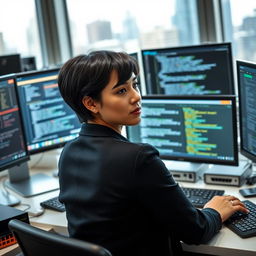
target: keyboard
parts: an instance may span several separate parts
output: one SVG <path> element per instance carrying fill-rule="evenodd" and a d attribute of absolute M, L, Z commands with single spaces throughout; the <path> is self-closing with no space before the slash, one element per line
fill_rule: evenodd
<path fill-rule="evenodd" d="M 250 212 L 247 214 L 239 212 L 237 212 L 230 217 L 225 223 L 228 228 L 229 228 L 238 235 L 243 238 L 247 238 L 249 237 L 256 236 L 256 204 L 248 200 L 243 201 L 243 202 L 249 210 Z"/>
<path fill-rule="evenodd" d="M 59 201 L 58 197 L 54 197 L 52 198 L 51 198 L 47 200 L 40 203 L 40 204 L 42 207 L 54 210 L 61 212 L 64 212 L 65 211 L 65 207 L 64 204 L 63 204 Z"/>
<path fill-rule="evenodd" d="M 216 195 L 223 195 L 225 191 L 224 190 L 214 189 L 208 189 L 196 188 L 182 187 L 182 189 L 184 192 L 186 196 L 195 207 L 199 208 L 203 208 L 204 205 Z"/>

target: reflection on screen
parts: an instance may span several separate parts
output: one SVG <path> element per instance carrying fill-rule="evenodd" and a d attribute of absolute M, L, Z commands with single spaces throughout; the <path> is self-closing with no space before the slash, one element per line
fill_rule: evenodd
<path fill-rule="evenodd" d="M 184 95 L 193 95 L 191 94 L 203 95 L 234 94 L 233 74 L 232 61 L 231 47 L 230 43 L 223 43 L 225 44 L 203 45 L 174 48 L 155 49 L 149 50 L 143 50 L 142 54 L 146 85 L 148 94 Z"/>
<path fill-rule="evenodd" d="M 194 161 L 207 163 L 236 164 L 237 158 L 237 149 L 235 121 L 235 97 L 215 98 L 207 98 L 203 97 L 191 98 L 187 97 L 183 98 L 173 98 L 161 96 L 154 98 L 151 96 L 145 96 L 142 101 L 142 112 L 140 125 L 134 126 L 127 127 L 127 132 L 129 140 L 136 142 L 148 143 L 156 147 L 159 151 L 162 158 L 168 159 Z"/>
<path fill-rule="evenodd" d="M 77 136 L 80 129 L 80 123 L 77 117 L 73 111 L 64 101 L 60 94 L 57 83 L 58 69 L 51 70 L 28 73 L 24 73 L 17 76 L 17 85 L 23 113 L 25 121 L 25 126 L 29 151 L 33 153 L 63 145 L 64 143 L 73 139 Z"/>

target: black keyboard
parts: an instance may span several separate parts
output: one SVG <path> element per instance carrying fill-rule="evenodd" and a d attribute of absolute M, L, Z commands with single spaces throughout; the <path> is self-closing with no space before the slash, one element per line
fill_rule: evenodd
<path fill-rule="evenodd" d="M 194 188 L 182 187 L 182 189 L 187 197 L 194 206 L 198 208 L 203 208 L 204 205 L 216 195 L 223 195 L 225 191 L 224 190 L 214 189 L 210 189 Z"/>
<path fill-rule="evenodd" d="M 40 204 L 42 207 L 54 210 L 61 212 L 64 212 L 65 211 L 65 207 L 64 204 L 63 204 L 59 201 L 58 197 L 54 197 L 52 198 L 51 198 L 47 200 L 40 203 Z"/>
<path fill-rule="evenodd" d="M 238 235 L 243 238 L 247 238 L 249 237 L 256 236 L 256 204 L 248 200 L 243 201 L 243 202 L 249 210 L 250 212 L 247 214 L 239 212 L 237 212 L 230 217 L 225 223 L 227 226 L 229 228 Z"/>

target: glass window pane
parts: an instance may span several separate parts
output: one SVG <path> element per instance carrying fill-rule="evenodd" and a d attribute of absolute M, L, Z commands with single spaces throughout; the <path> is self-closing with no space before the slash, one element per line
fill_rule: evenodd
<path fill-rule="evenodd" d="M 92 1 L 76 0 L 67 0 L 67 5 L 68 9 L 74 54 L 84 53 L 89 50 L 100 49 L 120 50 L 133 51 L 139 49 L 167 47 L 182 45 L 195 44 L 199 42 L 199 36 L 195 0 L 157 0 L 153 1 L 145 0 L 130 0 L 129 2 L 122 0 L 117 1 L 115 0 L 96 0 Z"/>
<path fill-rule="evenodd" d="M 237 0 L 222 0 L 223 17 L 224 23 L 224 28 L 225 40 L 233 42 L 233 47 L 234 57 L 237 59 L 242 59 L 252 61 L 256 61 L 256 0 L 245 0 L 241 1 Z"/>
<path fill-rule="evenodd" d="M 0 55 L 3 55 L 17 53 L 21 54 L 21 57 L 35 56 L 36 58 L 37 67 L 42 66 L 41 54 L 37 24 L 36 15 L 35 4 L 34 0 L 7 0 L 0 0 Z"/>

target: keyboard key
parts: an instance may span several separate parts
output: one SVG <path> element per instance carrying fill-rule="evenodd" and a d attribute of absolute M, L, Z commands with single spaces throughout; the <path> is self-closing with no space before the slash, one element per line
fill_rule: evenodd
<path fill-rule="evenodd" d="M 249 210 L 250 212 L 247 214 L 239 212 L 237 212 L 230 217 L 225 223 L 228 228 L 229 228 L 238 235 L 243 238 L 252 237 L 252 236 L 256 236 L 256 204 L 248 200 L 243 201 L 243 202 Z"/>
<path fill-rule="evenodd" d="M 40 204 L 42 207 L 54 210 L 61 212 L 64 212 L 65 211 L 65 207 L 64 204 L 63 204 L 59 201 L 58 197 L 54 197 L 52 198 L 51 198 L 47 200 L 40 203 Z"/>
<path fill-rule="evenodd" d="M 186 187 L 182 187 L 182 189 L 186 196 L 195 207 L 201 208 L 216 195 L 223 195 L 225 191 L 224 190 L 212 189 L 193 188 Z"/>

